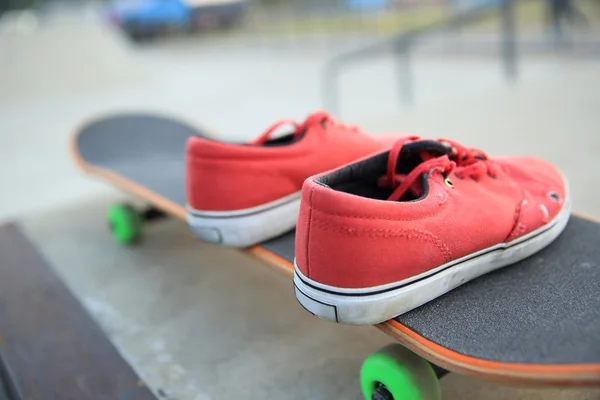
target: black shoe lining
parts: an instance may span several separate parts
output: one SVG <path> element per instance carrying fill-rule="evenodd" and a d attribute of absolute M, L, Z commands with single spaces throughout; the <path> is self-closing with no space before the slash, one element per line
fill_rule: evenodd
<path fill-rule="evenodd" d="M 378 180 L 386 174 L 388 157 L 391 152 L 387 151 L 364 160 L 351 164 L 318 178 L 315 182 L 335 190 L 363 197 L 384 200 L 391 195 L 392 189 L 388 187 L 383 187 L 378 184 Z M 447 150 L 437 142 L 423 141 L 405 145 L 400 154 L 396 168 L 396 174 L 407 174 L 423 161 L 420 154 L 425 149 L 430 152 L 433 147 L 436 153 L 446 154 Z M 427 177 L 429 173 L 423 173 L 420 178 L 423 190 L 421 197 L 416 197 L 409 190 L 399 201 L 417 201 L 426 197 L 429 189 Z"/>

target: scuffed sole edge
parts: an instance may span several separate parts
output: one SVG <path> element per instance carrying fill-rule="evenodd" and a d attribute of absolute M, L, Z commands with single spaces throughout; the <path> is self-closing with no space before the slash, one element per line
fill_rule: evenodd
<path fill-rule="evenodd" d="M 569 198 L 557 216 L 549 223 L 512 243 L 501 246 L 495 246 L 482 254 L 465 260 L 426 278 L 389 290 L 371 290 L 367 289 L 352 293 L 335 292 L 337 288 L 320 284 L 304 276 L 295 263 L 294 280 L 295 293 L 298 301 L 307 311 L 320 318 L 334 322 L 353 325 L 374 325 L 388 320 L 412 310 L 471 280 L 495 270 L 518 262 L 538 252 L 553 242 L 564 230 L 570 217 L 571 205 Z"/>
<path fill-rule="evenodd" d="M 190 229 L 195 236 L 206 242 L 221 245 L 242 248 L 252 246 L 279 236 L 291 230 L 296 226 L 300 205 L 300 194 L 298 193 L 260 207 L 244 210 L 240 210 L 229 212 L 214 212 L 193 210 L 188 207 L 187 222 Z"/>

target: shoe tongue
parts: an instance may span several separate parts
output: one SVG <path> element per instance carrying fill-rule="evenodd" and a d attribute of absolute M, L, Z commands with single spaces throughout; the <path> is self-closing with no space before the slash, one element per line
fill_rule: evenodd
<path fill-rule="evenodd" d="M 379 184 L 384 186 L 392 184 L 392 190 L 403 184 L 405 179 L 418 167 L 428 161 L 436 158 L 451 154 L 451 150 L 447 145 L 435 140 L 418 139 L 418 140 L 405 143 L 401 148 L 395 164 L 395 172 L 393 177 L 388 173 Z M 423 187 L 422 182 L 418 179 L 414 179 L 410 184 L 404 193 L 411 193 L 413 198 L 420 198 L 423 193 Z M 387 167 L 390 168 L 389 162 Z"/>
<path fill-rule="evenodd" d="M 403 145 L 401 150 L 400 157 L 406 157 L 415 154 L 419 154 L 424 158 L 423 161 L 425 161 L 430 158 L 433 158 L 451 154 L 451 149 L 447 146 L 439 141 L 431 140 L 420 140 L 418 141 L 410 142 Z M 429 157 L 423 157 L 428 155 Z"/>

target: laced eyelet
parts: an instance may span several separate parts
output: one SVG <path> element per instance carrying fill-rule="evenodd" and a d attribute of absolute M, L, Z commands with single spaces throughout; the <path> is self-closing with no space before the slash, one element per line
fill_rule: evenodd
<path fill-rule="evenodd" d="M 488 172 L 488 176 L 493 179 L 497 179 L 498 176 L 496 174 L 492 174 Z"/>
<path fill-rule="evenodd" d="M 479 182 L 479 179 L 474 178 L 476 177 L 470 176 L 470 180 L 471 178 L 474 182 L 478 183 L 476 182 Z"/>
<path fill-rule="evenodd" d="M 548 193 L 548 196 L 552 199 L 557 202 L 560 202 L 561 200 L 560 195 L 556 192 L 552 191 Z"/>
<path fill-rule="evenodd" d="M 449 177 L 445 177 L 444 182 L 448 187 L 453 188 L 454 188 L 454 185 L 452 181 Z"/>
<path fill-rule="evenodd" d="M 455 174 L 454 173 L 455 177 L 461 180 L 464 180 L 465 179 L 464 176 L 460 175 L 456 173 Z"/>

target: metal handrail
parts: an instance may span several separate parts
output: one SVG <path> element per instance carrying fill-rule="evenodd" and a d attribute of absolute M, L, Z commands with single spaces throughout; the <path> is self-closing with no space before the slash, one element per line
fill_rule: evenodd
<path fill-rule="evenodd" d="M 501 31 L 503 40 L 501 55 L 507 80 L 512 81 L 517 77 L 517 58 L 515 40 L 515 30 L 513 0 L 501 0 L 498 4 L 478 6 L 450 17 L 444 20 L 426 26 L 413 29 L 396 36 L 369 45 L 355 50 L 340 54 L 329 60 L 324 69 L 322 86 L 325 109 L 336 114 L 338 107 L 338 98 L 339 86 L 336 78 L 342 67 L 364 60 L 392 52 L 396 54 L 399 63 L 401 96 L 405 104 L 413 102 L 412 82 L 409 53 L 415 41 L 431 34 L 476 22 L 500 10 L 502 15 Z"/>

